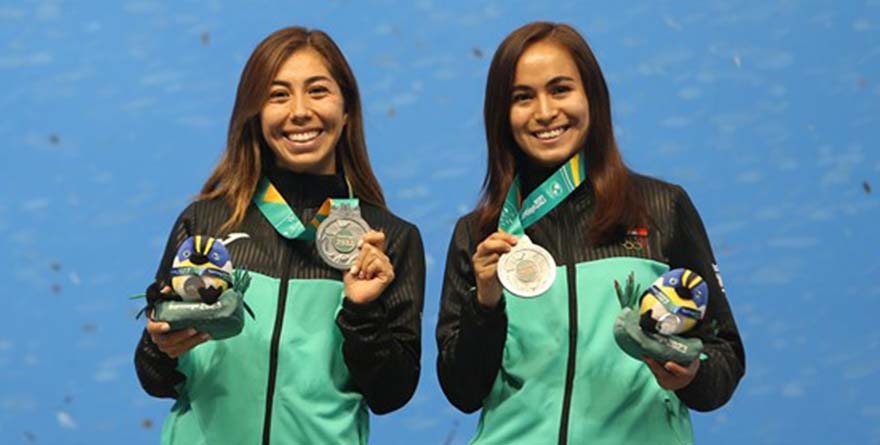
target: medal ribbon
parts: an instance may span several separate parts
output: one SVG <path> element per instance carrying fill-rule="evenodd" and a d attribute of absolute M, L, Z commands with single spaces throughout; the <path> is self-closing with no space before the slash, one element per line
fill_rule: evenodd
<path fill-rule="evenodd" d="M 525 234 L 525 229 L 547 214 L 567 197 L 585 180 L 586 170 L 584 157 L 579 151 L 523 200 L 521 208 L 518 203 L 521 194 L 520 177 L 516 176 L 508 192 L 500 215 L 498 227 L 501 231 L 520 237 Z"/>
<path fill-rule="evenodd" d="M 359 207 L 359 200 L 353 197 L 352 185 L 346 180 L 349 195 L 349 199 L 335 199 L 327 198 L 307 226 L 304 226 L 292 208 L 265 175 L 259 183 L 253 197 L 253 201 L 264 216 L 273 226 L 279 234 L 288 239 L 314 240 L 320 223 L 326 219 L 332 209 L 340 207 L 344 204 L 354 208 Z"/>

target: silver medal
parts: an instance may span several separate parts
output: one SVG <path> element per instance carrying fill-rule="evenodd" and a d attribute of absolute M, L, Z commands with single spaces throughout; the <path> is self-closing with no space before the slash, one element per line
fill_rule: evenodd
<path fill-rule="evenodd" d="M 537 296 L 544 293 L 552 286 L 556 276 L 556 263 L 548 251 L 539 245 L 533 244 L 527 236 L 523 236 L 511 251 L 501 256 L 498 263 L 498 278 L 504 288 L 515 295 L 528 298 Z"/>
<path fill-rule="evenodd" d="M 332 207 L 328 216 L 317 228 L 316 242 L 318 253 L 327 264 L 337 269 L 348 270 L 353 264 L 359 253 L 357 245 L 361 238 L 371 229 L 361 216 L 359 207 L 353 207 L 347 204 L 342 204 L 337 207 Z"/>

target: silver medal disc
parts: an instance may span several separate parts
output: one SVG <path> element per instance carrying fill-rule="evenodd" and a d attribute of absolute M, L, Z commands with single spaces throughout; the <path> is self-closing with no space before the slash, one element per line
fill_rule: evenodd
<path fill-rule="evenodd" d="M 537 296 L 544 293 L 552 286 L 556 276 L 556 265 L 555 261 L 548 251 L 542 247 L 531 242 L 527 236 L 523 236 L 511 251 L 501 256 L 498 263 L 498 278 L 504 288 L 515 295 L 528 298 Z"/>
<path fill-rule="evenodd" d="M 369 225 L 362 218 L 358 207 L 343 204 L 338 207 L 332 207 L 330 213 L 317 229 L 316 242 L 318 253 L 325 262 L 332 267 L 342 270 L 348 270 L 353 264 L 359 253 L 357 245 L 360 240 L 370 229 Z"/>

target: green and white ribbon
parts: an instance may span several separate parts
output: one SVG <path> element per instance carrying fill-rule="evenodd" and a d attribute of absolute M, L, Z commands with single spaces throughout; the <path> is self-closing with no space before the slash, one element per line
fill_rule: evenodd
<path fill-rule="evenodd" d="M 579 151 L 523 200 L 521 206 L 519 204 L 521 189 L 519 176 L 515 177 L 506 197 L 499 220 L 498 228 L 502 231 L 520 237 L 525 234 L 525 229 L 539 220 L 553 209 L 567 197 L 585 180 L 586 174 L 585 162 L 582 155 Z"/>

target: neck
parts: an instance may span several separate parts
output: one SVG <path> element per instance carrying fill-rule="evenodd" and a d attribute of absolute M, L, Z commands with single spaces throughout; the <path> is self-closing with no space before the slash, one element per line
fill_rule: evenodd
<path fill-rule="evenodd" d="M 293 171 L 277 165 L 273 165 L 264 173 L 288 203 L 295 208 L 314 207 L 320 206 L 327 198 L 348 198 L 348 190 L 343 173 L 330 172 L 325 174 Z"/>
<path fill-rule="evenodd" d="M 519 169 L 521 192 L 523 197 L 527 196 L 540 185 L 563 165 L 567 160 L 559 165 L 551 166 L 545 166 L 536 164 L 536 163 L 527 161 L 523 163 Z"/>

